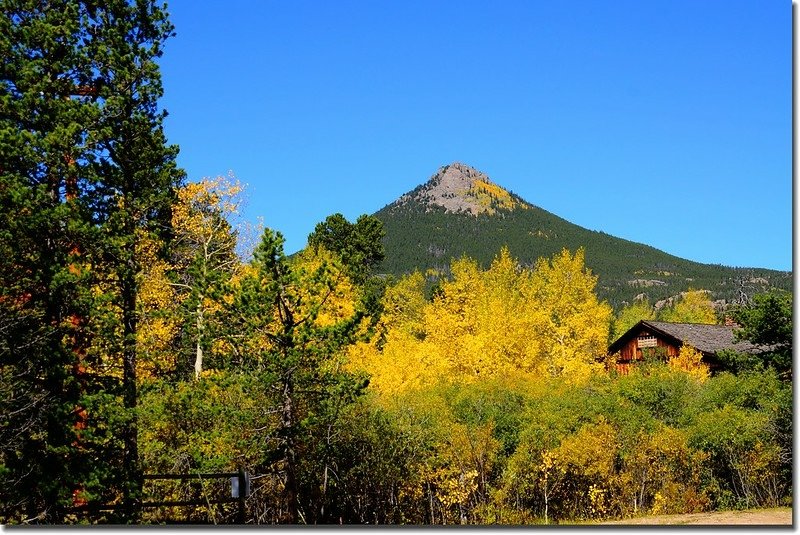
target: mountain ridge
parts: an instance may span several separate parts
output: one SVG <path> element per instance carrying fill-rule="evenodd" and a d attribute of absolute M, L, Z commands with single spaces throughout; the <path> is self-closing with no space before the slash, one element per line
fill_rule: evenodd
<path fill-rule="evenodd" d="M 672 297 L 690 289 L 703 289 L 711 291 L 713 298 L 725 302 L 736 302 L 772 286 L 792 290 L 791 273 L 761 268 L 740 268 L 697 262 L 675 256 L 650 246 L 582 227 L 525 200 L 494 182 L 484 173 L 463 163 L 456 162 L 441 167 L 429 179 L 373 214 L 384 223 L 386 257 L 377 272 L 398 276 L 418 269 L 424 273 L 433 271 L 447 277 L 451 259 L 467 255 L 486 267 L 504 244 L 523 265 L 532 265 L 540 257 L 551 257 L 565 248 L 574 251 L 582 247 L 585 252 L 586 264 L 598 278 L 597 294 L 617 308 L 638 298 L 647 297 L 652 303 Z"/>

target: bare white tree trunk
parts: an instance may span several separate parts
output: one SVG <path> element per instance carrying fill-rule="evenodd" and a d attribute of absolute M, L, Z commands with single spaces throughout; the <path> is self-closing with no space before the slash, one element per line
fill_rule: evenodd
<path fill-rule="evenodd" d="M 202 371 L 203 363 L 202 334 L 204 328 L 203 319 L 203 308 L 202 304 L 203 296 L 201 295 L 197 306 L 196 317 L 196 326 L 197 330 L 196 339 L 196 355 L 194 367 L 195 373 L 195 380 L 199 379 Z"/>

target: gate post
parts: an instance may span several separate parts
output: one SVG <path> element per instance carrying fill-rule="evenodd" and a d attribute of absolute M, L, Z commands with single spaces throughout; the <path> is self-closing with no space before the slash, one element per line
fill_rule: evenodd
<path fill-rule="evenodd" d="M 250 493 L 250 479 L 248 474 L 240 467 L 238 471 L 238 495 L 236 496 L 238 499 L 238 505 L 237 524 L 246 524 L 246 506 L 245 502 L 246 498 Z"/>

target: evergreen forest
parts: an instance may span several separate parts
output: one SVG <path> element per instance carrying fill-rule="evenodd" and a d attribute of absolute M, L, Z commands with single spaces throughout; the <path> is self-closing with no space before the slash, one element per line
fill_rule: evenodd
<path fill-rule="evenodd" d="M 378 272 L 398 276 L 419 269 L 433 282 L 440 276 L 448 276 L 451 260 L 465 255 L 475 259 L 486 268 L 497 253 L 497 243 L 505 244 L 523 264 L 532 265 L 538 258 L 551 256 L 566 247 L 570 250 L 585 249 L 587 266 L 599 277 L 596 293 L 616 310 L 643 297 L 655 303 L 690 290 L 704 289 L 710 291 L 714 301 L 743 303 L 757 293 L 762 293 L 771 287 L 792 290 L 792 273 L 752 267 L 733 267 L 695 262 L 674 256 L 649 246 L 615 237 L 601 231 L 588 230 L 510 194 L 515 206 L 511 208 L 492 198 L 495 208 L 490 212 L 475 215 L 449 212 L 440 207 L 422 202 L 392 203 L 373 214 L 384 223 L 386 257 L 378 268 Z"/>

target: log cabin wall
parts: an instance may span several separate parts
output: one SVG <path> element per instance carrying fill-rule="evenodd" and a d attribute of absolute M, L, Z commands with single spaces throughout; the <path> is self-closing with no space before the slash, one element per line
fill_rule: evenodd
<path fill-rule="evenodd" d="M 634 336 L 629 339 L 622 347 L 617 354 L 616 367 L 617 372 L 623 375 L 627 375 L 632 364 L 643 359 L 643 351 L 649 348 L 665 348 L 667 357 L 670 358 L 677 356 L 679 351 L 679 347 L 657 335 L 645 329 L 643 329 Z"/>

